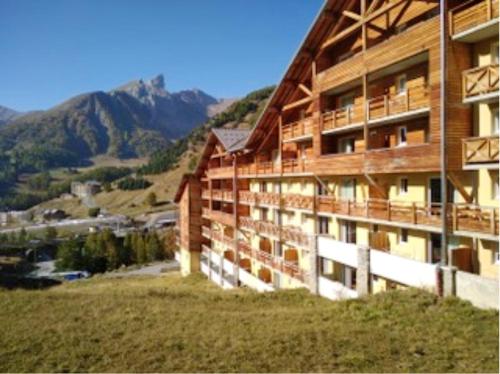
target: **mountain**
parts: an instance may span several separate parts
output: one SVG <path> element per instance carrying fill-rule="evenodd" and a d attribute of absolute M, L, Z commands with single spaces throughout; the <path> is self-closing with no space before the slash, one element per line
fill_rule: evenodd
<path fill-rule="evenodd" d="M 9 122 L 22 115 L 23 113 L 18 112 L 12 109 L 0 105 L 0 126 L 1 126 Z"/>
<path fill-rule="evenodd" d="M 45 167 L 62 166 L 81 162 L 91 157 L 103 154 L 121 158 L 147 156 L 155 151 L 169 146 L 172 141 L 187 134 L 190 130 L 204 123 L 212 116 L 227 106 L 226 101 L 217 99 L 197 89 L 171 93 L 166 90 L 164 76 L 160 75 L 149 81 L 139 80 L 133 81 L 109 92 L 98 91 L 79 95 L 47 111 L 30 113 L 11 121 L 0 128 L 0 153 L 16 154 L 25 159 L 27 153 L 36 151 L 37 158 L 51 152 L 50 162 Z"/>

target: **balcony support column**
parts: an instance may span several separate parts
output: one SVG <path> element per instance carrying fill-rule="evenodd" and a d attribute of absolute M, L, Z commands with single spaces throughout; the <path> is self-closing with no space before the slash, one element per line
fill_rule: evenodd
<path fill-rule="evenodd" d="M 447 266 L 450 260 L 448 253 L 448 236 L 447 213 L 447 199 L 448 195 L 447 190 L 448 186 L 447 169 L 446 125 L 447 115 L 446 111 L 447 101 L 447 62 L 446 60 L 448 52 L 447 17 L 447 0 L 440 0 L 440 135 L 441 191 L 441 224 L 442 228 L 441 239 L 441 266 Z"/>
<path fill-rule="evenodd" d="M 361 297 L 370 293 L 370 250 L 368 246 L 363 246 L 361 245 L 357 247 L 357 255 L 358 267 L 356 271 L 356 290 L 359 296 Z"/>

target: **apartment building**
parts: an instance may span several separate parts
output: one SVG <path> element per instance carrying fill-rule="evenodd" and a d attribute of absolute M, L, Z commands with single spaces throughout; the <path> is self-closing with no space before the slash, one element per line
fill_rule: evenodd
<path fill-rule="evenodd" d="M 226 289 L 243 285 L 260 290 L 303 287 L 331 299 L 353 297 L 394 288 L 421 287 L 446 294 L 452 292 L 481 306 L 498 306 L 499 161 L 498 150 L 498 0 L 445 1 L 442 10 L 439 1 L 395 0 L 360 0 L 340 1 L 328 0 L 324 5 L 253 130 L 249 131 L 217 129 L 210 134 L 201 160 L 194 174 L 185 176 L 175 197 L 180 207 L 180 251 L 182 273 L 201 271 Z"/>

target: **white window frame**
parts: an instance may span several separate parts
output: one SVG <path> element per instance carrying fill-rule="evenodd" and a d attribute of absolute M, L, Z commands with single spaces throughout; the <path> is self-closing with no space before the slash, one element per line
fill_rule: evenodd
<path fill-rule="evenodd" d="M 330 232 L 329 227 L 329 221 L 328 217 L 323 216 L 319 216 L 318 219 L 318 231 L 319 235 L 329 235 Z M 323 230 L 323 228 L 326 228 L 326 230 Z M 325 232 L 322 231 L 327 231 Z"/>
<path fill-rule="evenodd" d="M 398 194 L 401 195 L 408 195 L 409 191 L 409 181 L 408 177 L 401 177 L 399 178 L 398 189 Z M 406 185 L 404 189 L 403 187 L 403 181 L 406 181 Z"/>
<path fill-rule="evenodd" d="M 400 126 L 398 127 L 397 128 L 397 147 L 402 147 L 407 146 L 408 131 L 407 126 Z M 402 141 L 401 130 L 404 130 L 405 136 L 405 140 L 404 142 Z"/>
<path fill-rule="evenodd" d="M 406 95 L 408 89 L 407 85 L 408 83 L 406 74 L 401 74 L 396 77 L 395 85 L 396 87 L 396 91 L 397 95 Z M 404 87 L 403 87 L 402 83 L 404 80 Z"/>
<path fill-rule="evenodd" d="M 409 241 L 409 230 L 404 228 L 401 228 L 399 234 L 399 244 L 402 245 L 407 245 Z M 404 240 L 404 237 L 406 236 L 406 240 Z M 403 235 L 404 232 L 406 235 Z"/>
<path fill-rule="evenodd" d="M 349 197 L 349 199 L 354 200 L 356 200 L 356 196 L 357 182 L 356 178 L 346 178 L 341 181 L 341 182 L 339 194 L 341 198 L 344 198 L 346 189 L 348 188 L 349 183 L 352 187 L 352 197 Z"/>

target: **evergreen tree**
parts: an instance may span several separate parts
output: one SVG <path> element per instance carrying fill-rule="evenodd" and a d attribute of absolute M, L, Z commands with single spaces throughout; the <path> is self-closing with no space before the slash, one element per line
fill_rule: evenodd
<path fill-rule="evenodd" d="M 56 228 L 52 227 L 53 226 L 48 226 L 45 230 L 45 234 L 44 236 L 45 240 L 51 240 L 56 239 L 58 234 Z"/>
<path fill-rule="evenodd" d="M 120 264 L 126 265 L 127 266 L 131 264 L 134 260 L 133 255 L 133 240 L 132 242 L 133 237 L 131 233 L 127 233 L 124 239 L 123 243 L 119 248 L 119 258 Z"/>
<path fill-rule="evenodd" d="M 163 259 L 163 251 L 162 244 L 160 241 L 156 232 L 150 232 L 147 236 L 146 238 L 147 256 L 148 261 L 152 261 L 159 260 Z"/>
<path fill-rule="evenodd" d="M 58 246 L 57 253 L 57 260 L 56 265 L 57 269 L 62 270 L 86 270 L 86 262 L 78 241 L 72 239 L 62 243 Z"/>

